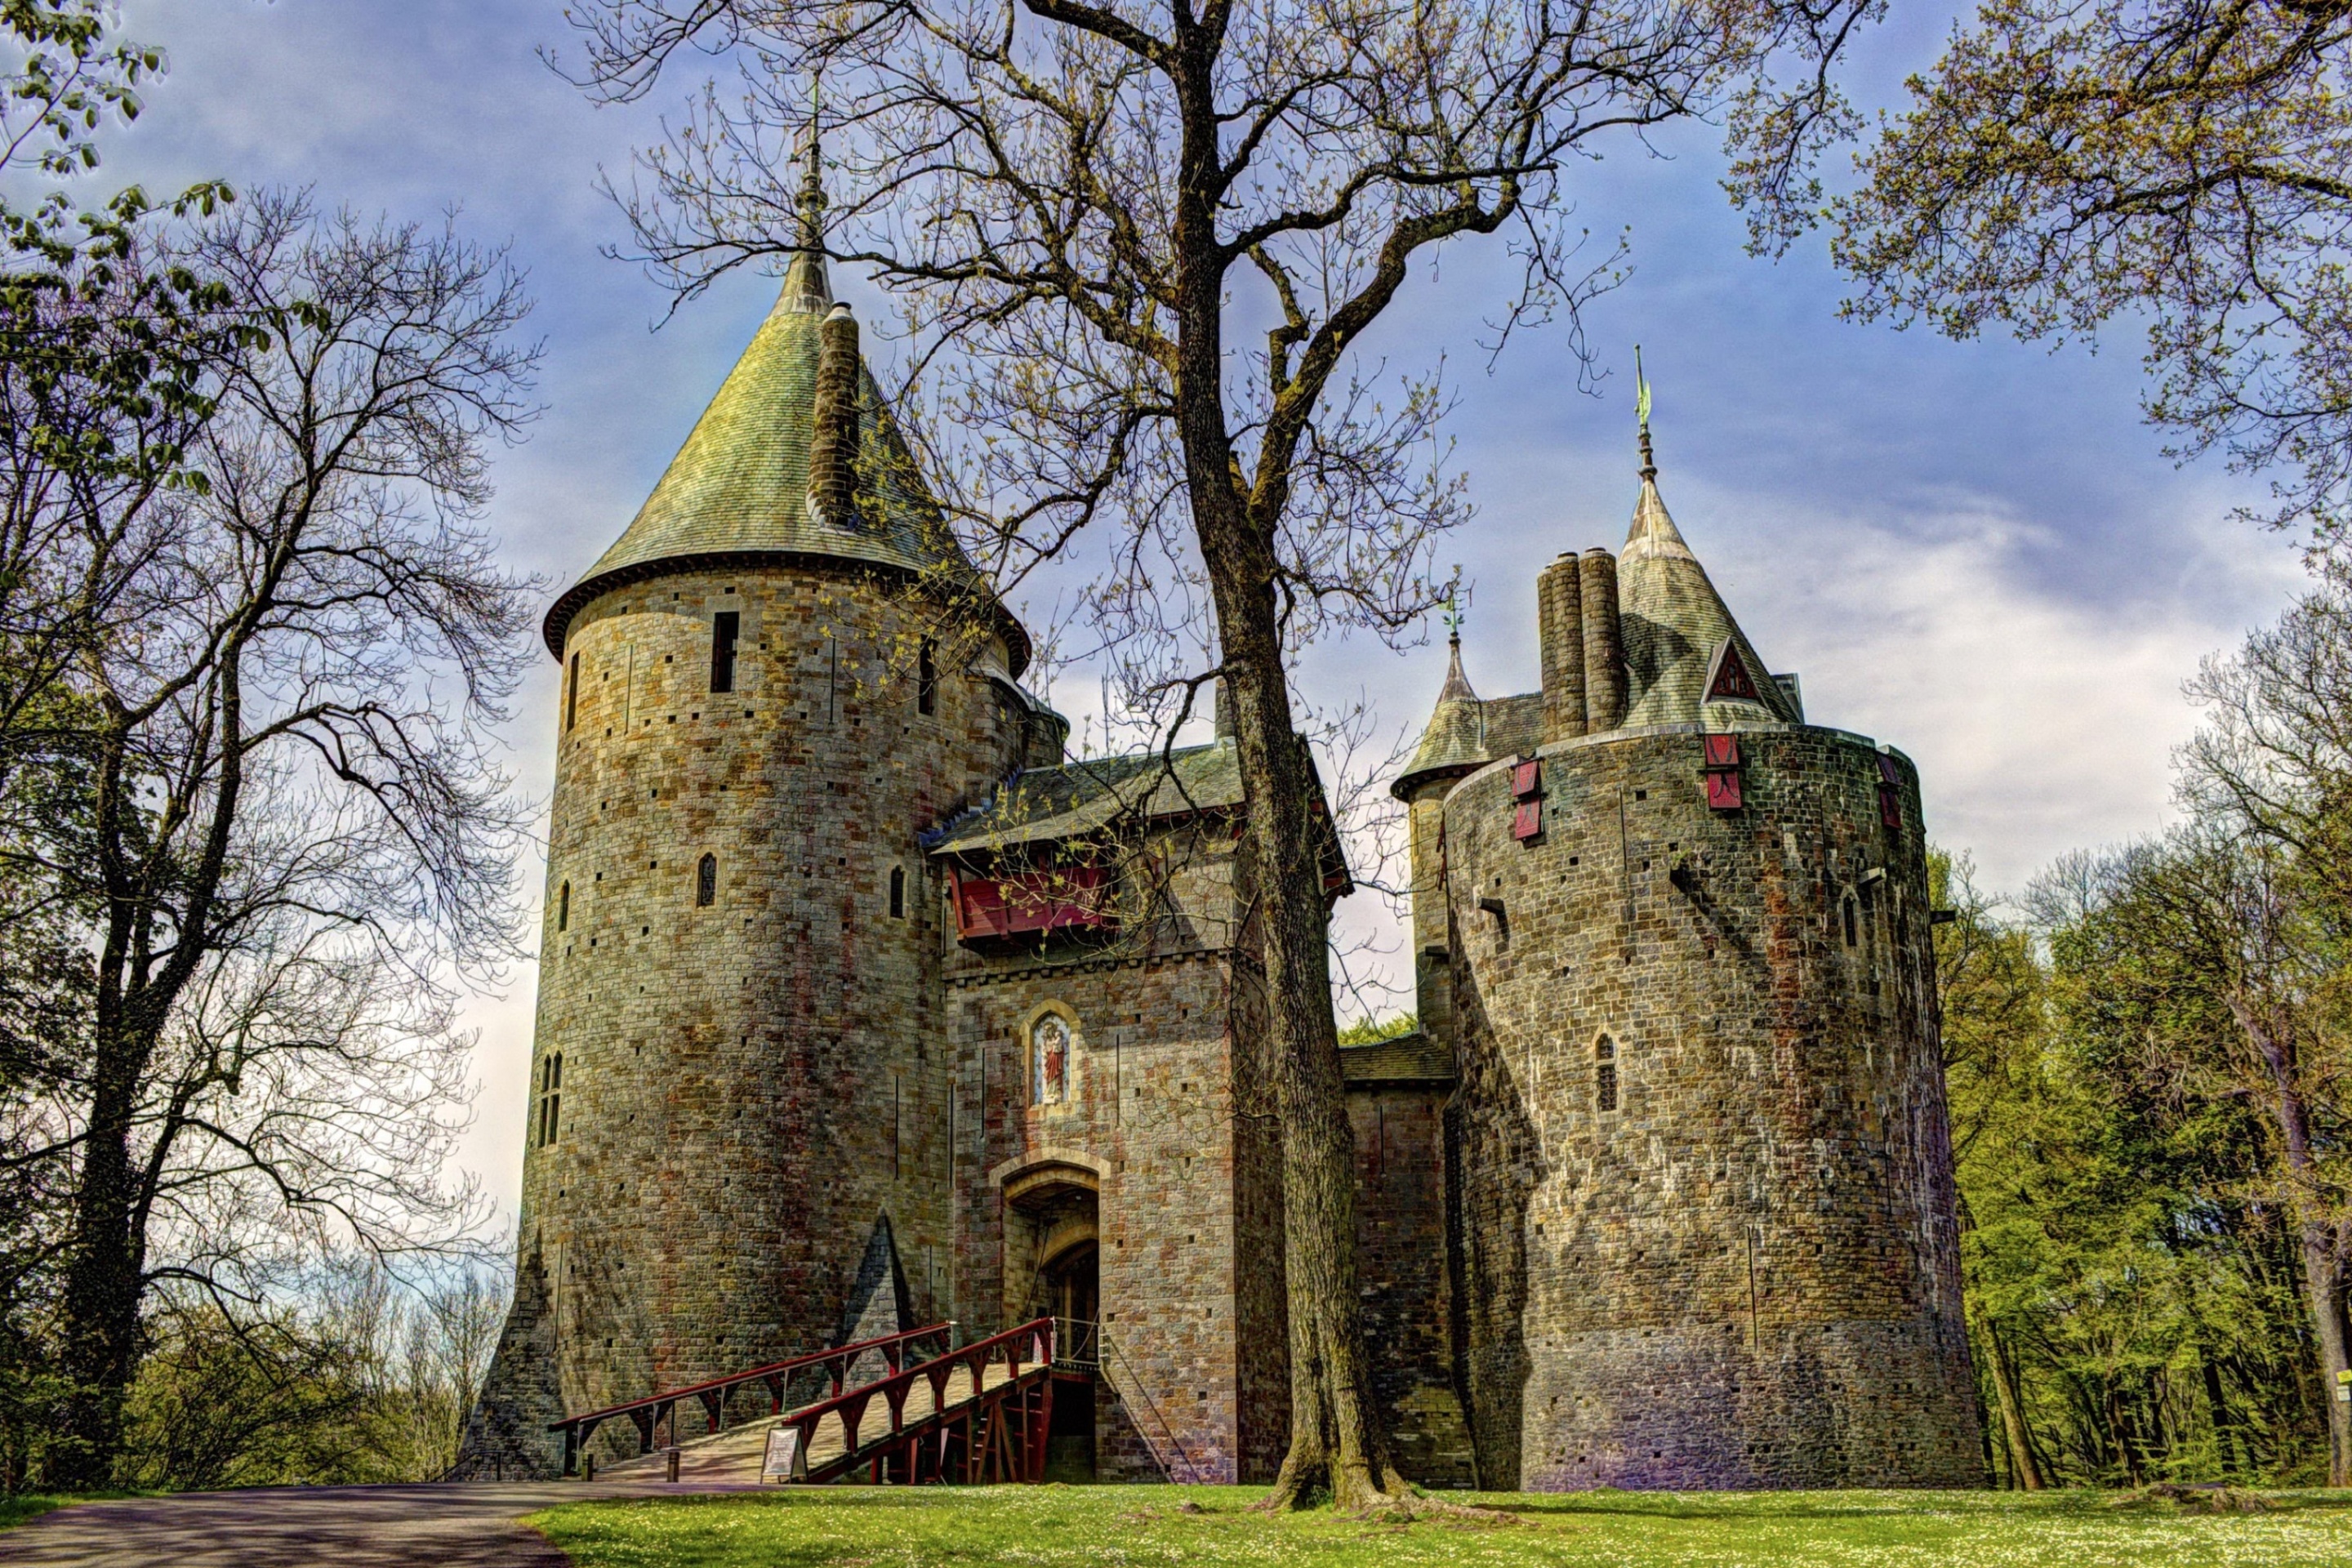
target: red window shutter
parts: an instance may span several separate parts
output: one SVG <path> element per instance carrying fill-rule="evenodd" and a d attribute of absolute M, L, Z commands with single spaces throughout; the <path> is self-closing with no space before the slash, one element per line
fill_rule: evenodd
<path fill-rule="evenodd" d="M 1899 786 L 1902 781 L 1898 765 L 1892 755 L 1882 752 L 1875 756 L 1883 785 L 1890 786 Z"/>
<path fill-rule="evenodd" d="M 1732 734 L 1709 734 L 1703 737 L 1704 744 L 1705 766 L 1709 769 L 1738 768 L 1741 761 L 1737 736 Z"/>
<path fill-rule="evenodd" d="M 1525 801 L 1541 795 L 1540 760 L 1528 760 L 1515 764 L 1513 771 L 1513 791 L 1515 798 Z"/>
<path fill-rule="evenodd" d="M 1739 810 L 1742 805 L 1742 789 L 1741 775 L 1736 771 L 1709 771 L 1705 774 L 1708 806 L 1716 811 Z"/>
<path fill-rule="evenodd" d="M 1885 826 L 1891 828 L 1899 828 L 1902 825 L 1902 818 L 1899 792 L 1891 784 L 1882 784 L 1878 791 L 1882 821 Z"/>
<path fill-rule="evenodd" d="M 1542 807 L 1540 800 L 1530 800 L 1519 803 L 1515 809 L 1513 830 L 1515 838 L 1521 841 L 1530 840 L 1539 837 L 1542 831 L 1541 812 Z"/>

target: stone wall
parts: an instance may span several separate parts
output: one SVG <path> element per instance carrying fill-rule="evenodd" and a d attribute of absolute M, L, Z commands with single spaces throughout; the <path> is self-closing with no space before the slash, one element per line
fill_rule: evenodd
<path fill-rule="evenodd" d="M 1430 1487 L 1465 1488 L 1475 1483 L 1469 1433 L 1451 1376 L 1451 1326 L 1445 1268 L 1446 1167 L 1444 1106 L 1450 1085 L 1351 1081 L 1347 1103 L 1356 1142 L 1359 1176 L 1359 1265 L 1366 1337 L 1379 1401 L 1398 1468 L 1410 1480 Z"/>
<path fill-rule="evenodd" d="M 1022 756 L 1024 710 L 1000 683 L 953 665 L 942 670 L 933 714 L 919 713 L 909 667 L 930 612 L 891 584 L 814 562 L 804 568 L 676 572 L 602 595 L 571 621 L 566 655 L 519 1248 L 544 1272 L 545 1299 L 519 1294 L 491 1383 L 509 1404 L 588 1409 L 821 1346 L 835 1331 L 877 1215 L 890 1215 L 919 1319 L 947 1316 L 951 1232 L 944 1131 L 954 1069 L 939 981 L 941 907 L 917 836 L 977 802 Z M 714 616 L 740 617 L 732 692 L 710 691 Z M 554 1054 L 563 1057 L 556 1138 L 541 1138 L 541 1088 Z M 625 1422 L 598 1436 L 608 1451 L 635 1449 Z M 509 1470 L 549 1462 L 526 1447 L 498 1456 Z M 697 901 L 703 856 L 716 858 L 711 902 Z M 887 907 L 893 869 L 908 878 L 901 917 Z M 511 1428 L 491 1399 L 480 1426 Z"/>
<path fill-rule="evenodd" d="M 1037 1206 L 1063 1203 L 1069 1189 L 1090 1189 L 1098 1246 L 1105 1376 L 1098 1384 L 1097 1468 L 1099 1478 L 1227 1481 L 1266 1479 L 1280 1457 L 1287 1408 L 1269 1409 L 1267 1385 L 1282 1386 L 1285 1345 L 1278 1322 L 1265 1324 L 1267 1277 L 1279 1304 L 1278 1172 L 1268 1163 L 1265 1139 L 1236 1114 L 1259 1037 L 1247 984 L 1236 988 L 1229 848 L 1197 843 L 1181 847 L 1171 919 L 1112 940 L 1065 938 L 1028 948 L 967 949 L 948 937 L 946 1008 L 957 1076 L 954 1169 L 957 1238 L 951 1305 L 971 1338 L 1043 1310 L 1035 1289 Z M 1068 1021 L 1076 1039 L 1066 1100 L 1058 1106 L 1035 1104 L 1028 1064 L 1029 1029 L 1048 1010 Z"/>
<path fill-rule="evenodd" d="M 1982 1452 L 1963 1322 L 1917 780 L 1906 758 L 1832 730 L 1769 724 L 1741 731 L 1743 807 L 1708 809 L 1697 726 L 1607 733 L 1544 748 L 1541 837 L 1517 840 L 1509 764 L 1493 765 L 1454 787 L 1444 806 L 1451 970 L 1461 1089 L 1450 1113 L 1462 1177 L 1456 1205 L 1461 1351 L 1483 1485 L 1536 1489 L 1967 1485 L 1982 1481 Z M 1896 826 L 1881 823 L 1882 759 L 1891 759 Z"/>

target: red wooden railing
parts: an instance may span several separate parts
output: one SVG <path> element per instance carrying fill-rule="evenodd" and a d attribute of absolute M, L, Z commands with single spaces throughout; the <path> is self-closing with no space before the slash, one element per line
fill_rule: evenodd
<path fill-rule="evenodd" d="M 835 1347 L 565 1418 L 548 1426 L 564 1436 L 563 1475 L 574 1475 L 580 1452 L 600 1424 L 625 1415 L 638 1429 L 641 1455 L 653 1449 L 656 1431 L 666 1418 L 671 1425 L 671 1442 L 677 1442 L 676 1406 L 680 1400 L 694 1399 L 702 1405 L 711 1431 L 724 1430 L 728 1394 L 752 1384 L 763 1384 L 769 1394 L 772 1415 L 783 1413 L 792 1375 L 816 1368 L 827 1374 L 833 1397 L 824 1408 L 843 1396 L 850 1366 L 864 1354 L 880 1352 L 894 1377 L 907 1373 L 910 1360 L 922 1360 L 920 1342 L 932 1339 L 942 1352 L 951 1343 L 954 1323 L 944 1321 L 910 1331 Z"/>
<path fill-rule="evenodd" d="M 1035 1481 L 1043 1475 L 1051 1415 L 1056 1323 L 1048 1316 L 796 1411 L 779 1425 L 798 1431 L 793 1480 L 814 1483 L 840 1479 L 864 1468 L 869 1480 L 878 1483 Z M 830 1415 L 842 1421 L 845 1451 L 814 1463 L 808 1458 L 819 1424 Z M 864 1416 L 876 1398 L 884 1400 L 891 1416 L 887 1432 L 867 1439 L 860 1432 Z M 930 1384 L 931 1411 L 909 1423 L 904 1406 L 919 1378 Z M 960 1370 L 968 1374 L 975 1394 L 948 1406 L 949 1384 Z M 1008 1369 L 1005 1382 L 987 1386 L 987 1369 L 1001 1363 Z"/>

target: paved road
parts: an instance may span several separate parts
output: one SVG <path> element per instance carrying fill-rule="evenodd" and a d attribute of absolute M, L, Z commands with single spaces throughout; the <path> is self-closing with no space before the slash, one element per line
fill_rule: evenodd
<path fill-rule="evenodd" d="M 570 1560 L 517 1521 L 523 1515 L 562 1501 L 739 1489 L 649 1484 L 588 1484 L 572 1482 L 271 1489 L 75 1504 L 0 1534 L 0 1564 L 43 1568 L 564 1568 Z"/>

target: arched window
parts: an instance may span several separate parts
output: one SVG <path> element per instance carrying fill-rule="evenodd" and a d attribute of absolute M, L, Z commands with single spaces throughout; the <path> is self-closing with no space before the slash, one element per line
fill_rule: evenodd
<path fill-rule="evenodd" d="M 1072 1040 L 1069 1024 L 1061 1016 L 1048 1013 L 1037 1019 L 1031 1028 L 1033 1100 L 1040 1105 L 1060 1104 L 1067 1098 L 1070 1052 Z"/>
<path fill-rule="evenodd" d="M 570 887 L 568 880 L 560 885 L 556 929 L 560 933 L 568 930 L 570 894 Z"/>
<path fill-rule="evenodd" d="M 906 873 L 903 867 L 895 867 L 890 870 L 888 884 L 888 912 L 891 919 L 906 919 Z"/>
<path fill-rule="evenodd" d="M 705 854 L 698 861 L 696 886 L 696 905 L 705 907 L 712 905 L 715 901 L 717 884 L 718 864 L 714 854 Z"/>
<path fill-rule="evenodd" d="M 920 714 L 930 715 L 935 712 L 938 686 L 934 641 L 928 637 L 921 640 L 919 648 L 917 680 L 918 709 Z"/>
<path fill-rule="evenodd" d="M 1614 1112 L 1619 1107 L 1618 1070 L 1614 1042 L 1604 1036 L 1595 1043 L 1595 1098 L 1597 1110 L 1602 1112 Z"/>

